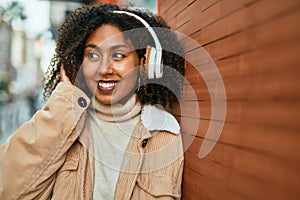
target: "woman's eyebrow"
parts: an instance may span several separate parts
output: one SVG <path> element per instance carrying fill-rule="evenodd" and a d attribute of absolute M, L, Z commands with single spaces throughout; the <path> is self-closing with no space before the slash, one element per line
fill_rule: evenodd
<path fill-rule="evenodd" d="M 116 50 L 122 48 L 128 48 L 129 50 L 129 46 L 125 44 L 117 44 L 110 47 L 111 50 Z M 101 49 L 101 47 L 94 44 L 88 44 L 84 47 L 87 48 L 92 48 L 98 51 L 102 50 Z"/>
<path fill-rule="evenodd" d="M 111 50 L 116 50 L 120 48 L 129 48 L 128 45 L 122 44 L 117 44 L 119 45 L 115 45 L 111 47 Z"/>
<path fill-rule="evenodd" d="M 101 50 L 99 49 L 101 48 L 96 45 L 92 44 L 89 44 L 84 47 L 86 48 L 93 48 L 97 50 Z"/>

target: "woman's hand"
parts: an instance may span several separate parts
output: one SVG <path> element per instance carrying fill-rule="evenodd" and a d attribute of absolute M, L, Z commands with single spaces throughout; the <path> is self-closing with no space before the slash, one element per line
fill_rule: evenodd
<path fill-rule="evenodd" d="M 62 82 L 66 82 L 71 83 L 70 79 L 69 78 L 66 74 L 66 71 L 65 71 L 63 66 L 61 66 L 60 73 L 60 81 Z"/>

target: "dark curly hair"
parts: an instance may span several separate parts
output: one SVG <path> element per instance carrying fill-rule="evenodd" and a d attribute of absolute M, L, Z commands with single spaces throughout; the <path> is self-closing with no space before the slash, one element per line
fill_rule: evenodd
<path fill-rule="evenodd" d="M 163 60 L 164 68 L 163 77 L 150 82 L 147 78 L 144 70 L 140 75 L 142 83 L 136 91 L 138 100 L 143 104 L 160 104 L 166 107 L 178 102 L 182 88 L 184 71 L 184 52 L 174 32 L 165 30 L 171 30 L 162 19 L 145 10 L 122 8 L 116 5 L 108 4 L 83 6 L 77 9 L 68 15 L 58 31 L 57 44 L 54 57 L 52 59 L 45 75 L 44 84 L 44 97 L 46 98 L 50 96 L 52 92 L 60 81 L 60 69 L 63 65 L 67 75 L 74 84 L 82 63 L 84 50 L 87 39 L 94 30 L 103 24 L 109 24 L 117 26 L 131 42 L 135 48 L 141 61 L 144 57 L 147 45 L 155 46 L 153 38 L 141 22 L 129 15 L 111 12 L 114 10 L 119 10 L 128 11 L 141 17 L 148 22 L 155 31 L 161 44 L 163 51 Z M 86 92 L 86 86 L 79 86 Z M 129 30 L 140 29 L 142 30 L 131 32 Z"/>

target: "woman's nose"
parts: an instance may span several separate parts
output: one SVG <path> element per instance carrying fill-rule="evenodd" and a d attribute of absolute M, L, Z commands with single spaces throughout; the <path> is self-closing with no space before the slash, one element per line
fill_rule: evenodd
<path fill-rule="evenodd" d="M 98 73 L 101 75 L 105 75 L 112 74 L 114 71 L 112 60 L 108 58 L 105 58 L 101 59 L 101 60 L 98 67 Z"/>

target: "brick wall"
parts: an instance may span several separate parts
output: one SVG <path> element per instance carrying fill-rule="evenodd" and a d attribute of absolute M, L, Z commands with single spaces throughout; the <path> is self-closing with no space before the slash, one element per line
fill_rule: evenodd
<path fill-rule="evenodd" d="M 169 24 L 171 28 L 193 39 L 212 59 L 207 67 L 207 57 L 200 55 L 199 47 L 185 42 L 187 57 L 193 61 L 186 63 L 186 84 L 181 107 L 174 111 L 182 123 L 182 130 L 186 148 L 183 184 L 183 199 L 273 199 L 300 199 L 300 65 L 300 0 L 294 0 L 159 0 L 159 13 Z M 215 83 L 224 84 L 226 95 L 226 120 L 212 118 L 212 98 L 220 92 L 216 89 L 209 91 L 207 84 Z M 204 141 L 210 141 L 205 138 L 211 122 L 224 125 L 222 132 L 215 145 L 208 155 L 203 158 L 199 158 L 198 153 Z M 216 66 L 221 75 L 221 79 L 208 78 L 211 69 Z M 198 106 L 200 115 L 194 112 Z M 199 124 L 196 129 L 191 127 Z M 191 142 L 186 142 L 189 137 Z"/>

